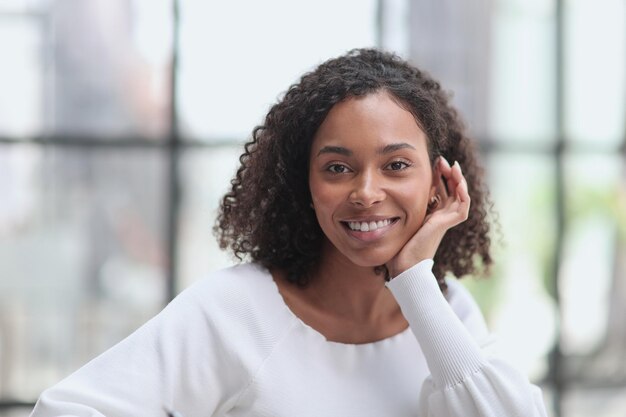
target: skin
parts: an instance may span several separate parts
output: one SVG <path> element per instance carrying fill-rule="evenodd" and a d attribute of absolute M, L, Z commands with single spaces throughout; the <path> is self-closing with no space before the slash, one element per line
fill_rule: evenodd
<path fill-rule="evenodd" d="M 399 105 L 388 93 L 381 91 L 367 96 L 344 100 L 333 107 L 315 135 L 310 153 L 309 184 L 315 213 L 326 238 L 321 259 L 309 286 L 302 288 L 286 285 L 279 270 L 274 272 L 279 289 L 286 303 L 299 318 L 330 340 L 345 343 L 367 343 L 389 337 L 405 329 L 408 325 L 392 295 L 385 286 L 384 277 L 374 274 L 373 267 L 385 264 L 393 278 L 423 260 L 433 258 L 437 248 L 447 230 L 467 219 L 470 201 L 465 180 L 458 164 L 451 166 L 442 158 L 438 158 L 434 167 L 430 162 L 427 147 L 427 137 L 412 114 Z M 441 200 L 436 208 L 430 210 L 427 205 L 436 194 Z M 363 230 L 352 230 L 357 222 Z"/>

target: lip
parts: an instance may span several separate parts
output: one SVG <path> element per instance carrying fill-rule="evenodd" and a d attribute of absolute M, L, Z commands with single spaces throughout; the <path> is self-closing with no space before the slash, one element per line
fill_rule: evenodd
<path fill-rule="evenodd" d="M 348 220 L 339 221 L 348 235 L 349 236 L 357 240 L 364 242 L 370 242 L 375 241 L 381 238 L 399 222 L 400 218 L 396 216 L 370 216 L 366 217 L 351 218 Z M 372 231 L 356 231 L 349 228 L 348 222 L 360 222 L 381 221 L 389 219 L 391 223 Z"/>
<path fill-rule="evenodd" d="M 394 220 L 398 219 L 398 216 L 392 216 L 375 215 L 371 216 L 365 216 L 346 218 L 339 221 L 347 223 L 350 222 L 369 222 L 374 221 L 374 222 L 387 220 L 387 219 L 396 221 Z"/>

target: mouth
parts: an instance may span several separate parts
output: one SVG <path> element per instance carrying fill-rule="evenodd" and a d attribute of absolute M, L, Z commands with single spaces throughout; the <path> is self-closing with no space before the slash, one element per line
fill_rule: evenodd
<path fill-rule="evenodd" d="M 374 220 L 366 221 L 368 220 L 358 221 L 342 221 L 341 223 L 346 227 L 352 231 L 356 231 L 369 232 L 381 229 L 391 224 L 396 222 L 400 218 L 396 217 L 379 220 Z"/>
<path fill-rule="evenodd" d="M 349 235 L 360 240 L 367 241 L 378 239 L 384 234 L 395 224 L 399 221 L 400 217 L 391 217 L 387 218 L 367 219 L 360 219 L 341 221 L 341 223 L 347 231 Z"/>

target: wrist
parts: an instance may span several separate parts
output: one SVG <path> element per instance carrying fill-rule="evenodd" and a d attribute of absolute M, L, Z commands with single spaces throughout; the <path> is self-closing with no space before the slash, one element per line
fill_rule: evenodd
<path fill-rule="evenodd" d="M 402 256 L 387 264 L 387 268 L 391 278 L 397 276 L 416 265 L 425 260 L 433 260 L 439 245 L 439 241 L 433 242 L 427 247 L 421 246 L 419 253 L 414 253 L 410 256 Z"/>
<path fill-rule="evenodd" d="M 388 270 L 390 275 L 390 279 L 392 279 L 411 269 L 416 268 L 425 268 L 431 270 L 434 263 L 432 258 L 426 258 L 417 260 L 413 263 L 405 267 L 397 267 L 391 268 L 393 267 L 388 266 Z"/>

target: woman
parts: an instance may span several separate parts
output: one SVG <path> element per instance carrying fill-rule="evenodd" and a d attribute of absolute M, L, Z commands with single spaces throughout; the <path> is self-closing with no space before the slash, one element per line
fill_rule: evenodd
<path fill-rule="evenodd" d="M 184 291 L 158 315 L 125 340 L 42 395 L 32 416 L 157 416 L 174 409 L 186 416 L 546 416 L 540 391 L 507 364 L 485 353 L 490 340 L 481 314 L 470 296 L 457 282 L 444 280 L 446 274 L 462 277 L 490 264 L 486 193 L 472 147 L 452 106 L 436 81 L 394 55 L 365 48 L 331 60 L 301 78 L 269 112 L 263 125 L 256 128 L 240 159 L 240 167 L 223 201 L 216 229 L 222 247 L 229 247 L 239 258 L 253 261 L 215 273 Z"/>

